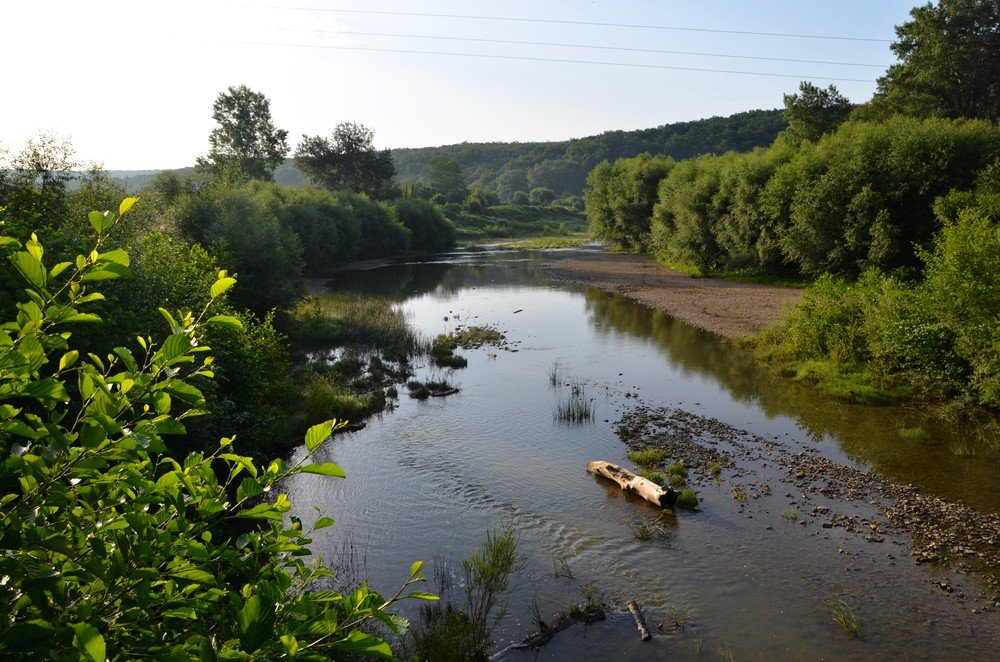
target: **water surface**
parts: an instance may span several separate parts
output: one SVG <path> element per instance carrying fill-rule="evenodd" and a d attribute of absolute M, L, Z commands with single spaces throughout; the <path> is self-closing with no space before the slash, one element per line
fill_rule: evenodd
<path fill-rule="evenodd" d="M 537 656 L 552 659 L 723 657 L 766 659 L 968 656 L 1000 646 L 995 617 L 970 632 L 965 608 L 932 585 L 930 571 L 913 564 L 898 545 L 843 553 L 838 542 L 792 522 L 776 525 L 755 514 L 768 499 L 741 513 L 724 481 L 701 491 L 699 512 L 661 513 L 585 473 L 587 460 L 604 459 L 628 465 L 625 446 L 615 435 L 615 421 L 638 402 L 680 408 L 714 418 L 795 449 L 810 447 L 837 461 L 872 470 L 987 511 L 1000 511 L 996 458 L 961 456 L 962 432 L 927 422 L 918 412 L 897 408 L 874 409 L 831 402 L 804 387 L 770 376 L 739 347 L 619 296 L 551 281 L 538 265 L 571 252 L 517 252 L 497 250 L 454 254 L 341 275 L 331 284 L 336 289 L 382 295 L 397 301 L 425 337 L 452 331 L 459 325 L 494 324 L 506 332 L 517 352 L 485 348 L 465 352 L 470 366 L 452 373 L 422 366 L 421 374 L 445 375 L 462 389 L 458 395 L 418 402 L 403 395 L 396 409 L 370 421 L 365 430 L 337 436 L 322 448 L 316 461 L 336 461 L 348 471 L 347 481 L 299 475 L 288 488 L 303 520 L 316 519 L 311 503 L 338 521 L 317 540 L 316 551 L 333 557 L 349 537 L 365 553 L 362 574 L 383 592 L 392 593 L 413 560 L 458 559 L 480 544 L 485 530 L 509 523 L 518 535 L 527 566 L 520 576 L 498 643 L 522 638 L 533 630 L 526 608 L 536 599 L 545 617 L 581 600 L 584 586 L 598 586 L 611 598 L 640 600 L 654 625 L 664 619 L 685 620 L 685 627 L 640 643 L 628 615 L 614 614 L 606 623 L 564 631 Z M 592 422 L 572 426 L 555 419 L 556 406 L 569 395 L 569 384 L 582 385 L 596 412 Z M 866 638 L 853 641 L 829 619 L 827 602 L 841 596 L 859 606 Z M 652 541 L 638 541 L 629 525 L 654 522 L 666 536 Z M 920 426 L 928 432 L 923 442 L 903 439 L 898 430 Z M 549 382 L 553 367 L 558 365 L 559 385 Z"/>

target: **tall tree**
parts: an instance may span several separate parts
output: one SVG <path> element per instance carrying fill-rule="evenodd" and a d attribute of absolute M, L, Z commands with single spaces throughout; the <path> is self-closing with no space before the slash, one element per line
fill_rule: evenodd
<path fill-rule="evenodd" d="M 795 145 L 807 140 L 814 141 L 824 134 L 833 130 L 848 117 L 852 108 L 851 102 L 832 85 L 825 89 L 818 87 L 807 81 L 801 81 L 798 93 L 783 95 L 785 109 L 783 114 L 788 126 L 785 135 Z"/>
<path fill-rule="evenodd" d="M 390 150 L 377 150 L 374 145 L 374 131 L 361 124 L 347 122 L 336 125 L 331 139 L 304 135 L 294 155 L 296 165 L 318 186 L 331 190 L 349 190 L 359 193 L 366 193 L 372 198 L 385 197 L 396 171 Z"/>
<path fill-rule="evenodd" d="M 461 167 L 455 160 L 444 156 L 434 156 L 429 159 L 424 174 L 424 179 L 426 183 L 432 190 L 445 196 L 449 202 L 461 202 L 466 197 L 467 187 Z"/>
<path fill-rule="evenodd" d="M 910 10 L 911 20 L 896 28 L 897 39 L 891 47 L 901 62 L 890 67 L 880 81 L 873 105 L 880 114 L 901 113 L 923 117 L 936 116 L 951 118 L 965 117 L 980 118 L 996 121 L 1000 116 L 1000 0 L 941 0 Z"/>
<path fill-rule="evenodd" d="M 209 135 L 210 151 L 207 157 L 199 157 L 198 166 L 220 174 L 236 166 L 246 177 L 271 181 L 275 167 L 282 163 L 289 150 L 286 140 L 288 131 L 275 128 L 271 115 L 269 99 L 261 93 L 252 90 L 243 84 L 219 94 L 213 106 L 213 119 L 219 124 Z"/>

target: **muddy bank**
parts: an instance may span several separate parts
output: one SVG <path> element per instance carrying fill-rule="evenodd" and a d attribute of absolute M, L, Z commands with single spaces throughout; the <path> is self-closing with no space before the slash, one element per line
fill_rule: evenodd
<path fill-rule="evenodd" d="M 800 302 L 803 290 L 716 279 L 697 278 L 657 264 L 648 258 L 629 254 L 595 253 L 581 257 L 546 263 L 541 267 L 556 279 L 594 286 L 603 290 L 624 295 L 648 306 L 662 310 L 691 325 L 731 338 L 738 338 L 754 334 L 779 318 L 784 310 Z"/>

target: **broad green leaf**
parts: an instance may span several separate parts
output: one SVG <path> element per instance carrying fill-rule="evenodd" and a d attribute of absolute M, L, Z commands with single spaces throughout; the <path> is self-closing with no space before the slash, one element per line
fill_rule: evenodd
<path fill-rule="evenodd" d="M 294 657 L 296 656 L 299 648 L 299 645 L 294 635 L 282 635 L 280 639 L 286 650 L 289 656 Z"/>
<path fill-rule="evenodd" d="M 99 261 L 126 267 L 130 267 L 130 258 L 127 252 L 122 249 L 116 249 L 99 254 Z"/>
<path fill-rule="evenodd" d="M 216 315 L 208 319 L 206 323 L 221 326 L 235 330 L 239 330 L 243 328 L 242 322 L 238 319 L 232 316 L 226 315 Z"/>
<path fill-rule="evenodd" d="M 88 313 L 76 313 L 59 320 L 63 323 L 92 323 L 101 322 L 102 318 L 96 314 Z"/>
<path fill-rule="evenodd" d="M 305 465 L 300 468 L 300 472 L 332 477 L 346 478 L 346 474 L 341 467 L 333 463 L 322 463 L 320 464 L 311 464 Z"/>
<path fill-rule="evenodd" d="M 55 628 L 49 623 L 42 620 L 31 620 L 17 623 L 0 637 L 0 649 L 5 655 L 22 654 L 43 650 L 47 652 L 52 649 L 50 641 L 55 636 Z"/>
<path fill-rule="evenodd" d="M 72 262 L 62 262 L 55 265 L 50 269 L 49 274 L 49 278 L 54 278 L 61 274 L 68 267 L 72 266 Z"/>
<path fill-rule="evenodd" d="M 423 565 L 423 561 L 419 560 L 412 563 L 409 574 L 411 578 L 417 575 L 422 569 Z"/>
<path fill-rule="evenodd" d="M 162 349 L 163 355 L 168 359 L 173 359 L 185 353 L 192 347 L 190 339 L 185 333 L 175 333 L 168 337 L 164 343 Z"/>
<path fill-rule="evenodd" d="M 41 262 L 29 253 L 25 252 L 17 252 L 9 257 L 12 262 L 25 279 L 34 286 L 38 288 L 44 288 L 47 281 L 47 275 Z"/>
<path fill-rule="evenodd" d="M 231 277 L 221 277 L 210 287 L 210 297 L 215 298 L 227 292 L 236 283 L 236 279 Z"/>
<path fill-rule="evenodd" d="M 185 382 L 171 379 L 160 384 L 161 390 L 174 396 L 189 404 L 196 406 L 200 406 L 204 404 L 204 397 L 200 390 L 193 386 Z"/>
<path fill-rule="evenodd" d="M 277 510 L 273 504 L 264 503 L 247 510 L 240 511 L 237 516 L 255 519 L 264 519 L 278 521 L 283 520 L 281 513 Z"/>
<path fill-rule="evenodd" d="M 79 354 L 78 350 L 70 350 L 64 354 L 60 359 L 59 366 L 60 371 L 64 370 L 70 367 L 78 360 Z"/>
<path fill-rule="evenodd" d="M 133 373 L 138 371 L 138 365 L 132 353 L 128 348 L 122 347 L 114 347 L 113 352 L 121 358 L 126 367 Z"/>
<path fill-rule="evenodd" d="M 26 385 L 22 388 L 22 393 L 43 400 L 51 400 L 65 402 L 69 400 L 69 394 L 62 382 L 53 378 L 46 378 L 37 382 L 33 382 Z"/>
<path fill-rule="evenodd" d="M 371 635 L 354 629 L 349 635 L 347 639 L 335 643 L 334 648 L 347 652 L 382 659 L 391 660 L 395 659 L 390 647 L 387 643 Z"/>
<path fill-rule="evenodd" d="M 82 623 L 71 626 L 74 632 L 73 643 L 83 659 L 93 660 L 95 662 L 105 662 L 106 658 L 106 649 L 105 642 L 102 636 L 96 628 L 86 623 Z"/>
<path fill-rule="evenodd" d="M 333 421 L 327 421 L 313 426 L 308 429 L 304 439 L 307 450 L 310 451 L 314 450 L 330 436 L 333 426 Z"/>
<path fill-rule="evenodd" d="M 259 596 L 253 595 L 247 599 L 237 616 L 237 623 L 241 634 L 247 634 L 255 623 L 258 621 L 261 615 L 261 600 Z"/>
<path fill-rule="evenodd" d="M 119 216 L 126 214 L 139 199 L 138 197 L 128 197 L 123 199 L 119 206 Z"/>
<path fill-rule="evenodd" d="M 318 519 L 314 525 L 314 530 L 318 530 L 332 526 L 334 522 L 333 518 L 327 517 L 323 517 Z"/>
<path fill-rule="evenodd" d="M 0 248 L 10 250 L 16 250 L 22 247 L 20 243 L 17 239 L 12 237 L 6 236 L 0 236 Z"/>
<path fill-rule="evenodd" d="M 430 601 L 436 601 L 440 599 L 437 595 L 430 593 L 422 591 L 413 591 L 404 596 L 406 598 Z"/>
<path fill-rule="evenodd" d="M 157 309 L 167 322 L 169 326 L 172 331 L 179 330 L 179 327 L 173 316 L 164 308 L 161 307 Z"/>
<path fill-rule="evenodd" d="M 173 577 L 207 585 L 215 585 L 215 577 L 206 571 L 195 568 L 188 568 L 180 570 L 170 571 L 169 574 Z"/>
<path fill-rule="evenodd" d="M 81 280 L 86 281 L 99 281 L 130 277 L 132 274 L 131 270 L 121 265 L 112 263 L 102 263 L 101 265 L 87 271 L 81 276 Z"/>
<path fill-rule="evenodd" d="M 237 490 L 237 501 L 242 501 L 256 496 L 263 493 L 263 489 L 257 480 L 253 477 L 246 477 L 241 483 Z"/>
<path fill-rule="evenodd" d="M 92 211 L 88 213 L 88 219 L 93 228 L 99 235 L 104 233 L 106 229 L 112 225 L 114 221 L 114 217 L 108 212 Z"/>

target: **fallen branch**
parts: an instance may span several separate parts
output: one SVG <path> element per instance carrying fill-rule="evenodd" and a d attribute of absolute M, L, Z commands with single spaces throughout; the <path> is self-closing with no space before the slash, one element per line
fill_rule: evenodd
<path fill-rule="evenodd" d="M 635 622 L 641 638 L 644 642 L 650 640 L 652 636 L 647 627 L 640 609 L 634 600 L 628 600 L 626 605 Z"/>
<path fill-rule="evenodd" d="M 587 468 L 588 472 L 607 478 L 619 484 L 623 490 L 633 492 L 659 507 L 673 507 L 677 500 L 678 493 L 670 487 L 665 488 L 649 480 L 636 475 L 618 465 L 604 461 L 590 461 Z"/>

